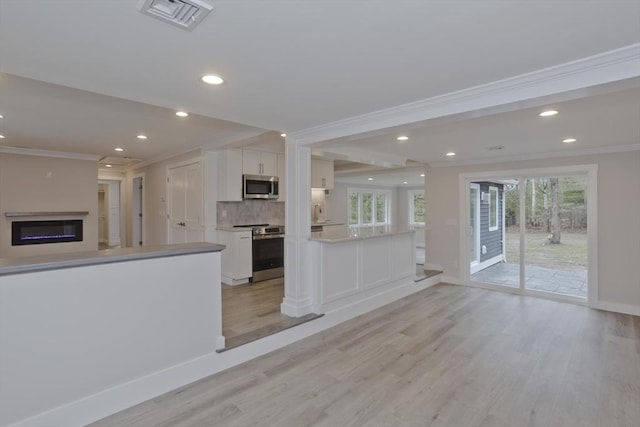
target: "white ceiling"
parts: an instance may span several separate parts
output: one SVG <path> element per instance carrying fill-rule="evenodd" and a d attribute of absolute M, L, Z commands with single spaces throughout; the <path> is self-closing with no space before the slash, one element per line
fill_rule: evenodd
<path fill-rule="evenodd" d="M 199 145 L 220 146 L 270 130 L 291 132 L 507 78 L 640 42 L 640 1 L 513 1 L 325 0 L 278 1 L 272 0 L 210 0 L 215 10 L 191 33 L 142 14 L 137 9 L 138 2 L 121 0 L 0 0 L 0 70 L 8 75 L 0 81 L 0 130 L 6 137 L 0 144 L 113 156 L 113 145 L 127 144 L 130 156 L 146 160 Z M 560 151 L 574 148 L 638 143 L 637 122 L 638 92 L 630 92 L 580 100 L 560 106 L 561 114 L 549 122 L 540 122 L 534 111 L 519 111 L 452 123 L 411 127 L 411 139 L 402 146 L 389 139 L 397 129 L 373 137 L 353 138 L 349 143 L 386 153 L 404 153 L 407 158 L 431 162 L 450 161 L 441 155 L 450 148 L 459 152 L 458 159 L 488 157 L 487 145 L 505 145 L 504 156 L 528 155 L 536 151 Z M 197 78 L 207 72 L 218 73 L 227 80 L 220 87 L 205 87 Z M 580 141 L 572 147 L 557 145 L 558 135 L 573 131 Z M 182 122 L 173 115 L 175 109 L 186 109 L 192 115 Z M 134 138 L 139 131 L 151 135 L 144 144 Z M 29 78 L 67 87 L 44 85 Z"/>

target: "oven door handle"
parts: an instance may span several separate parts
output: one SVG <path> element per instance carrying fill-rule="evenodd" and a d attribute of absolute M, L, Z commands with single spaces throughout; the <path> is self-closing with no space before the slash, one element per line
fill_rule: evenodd
<path fill-rule="evenodd" d="M 253 236 L 253 240 L 264 240 L 269 239 L 284 238 L 285 235 L 283 234 L 272 234 L 270 235 L 255 235 Z"/>

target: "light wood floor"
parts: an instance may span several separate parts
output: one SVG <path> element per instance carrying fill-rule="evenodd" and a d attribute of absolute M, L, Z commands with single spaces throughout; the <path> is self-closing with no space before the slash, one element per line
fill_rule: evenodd
<path fill-rule="evenodd" d="M 480 289 L 441 284 L 388 305 L 262 357 L 169 393 L 98 422 L 95 426 L 390 426 L 512 427 L 529 426 L 562 427 L 618 426 L 637 427 L 640 419 L 640 318 L 593 310 L 582 306 Z"/>
<path fill-rule="evenodd" d="M 280 308 L 284 295 L 284 277 L 258 282 L 233 286 L 222 284 L 222 327 L 226 342 L 225 349 L 230 349 L 314 319 L 320 316 L 313 314 L 297 318 L 290 317 L 281 313 Z"/>

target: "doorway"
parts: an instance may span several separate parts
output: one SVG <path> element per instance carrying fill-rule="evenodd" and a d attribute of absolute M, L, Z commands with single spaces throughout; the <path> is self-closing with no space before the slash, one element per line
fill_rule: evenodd
<path fill-rule="evenodd" d="M 144 175 L 133 176 L 132 185 L 131 219 L 131 230 L 132 234 L 131 243 L 131 247 L 139 247 L 143 245 L 144 239 Z"/>
<path fill-rule="evenodd" d="M 98 180 L 98 250 L 120 248 L 122 243 L 121 236 L 122 232 L 121 227 L 121 203 L 120 180 Z"/>
<path fill-rule="evenodd" d="M 203 198 L 201 164 L 199 160 L 195 160 L 168 167 L 167 171 L 168 229 L 167 244 L 198 242 L 203 241 L 204 235 L 201 222 L 203 210 Z"/>
<path fill-rule="evenodd" d="M 461 192 L 464 196 L 464 237 L 464 277 L 467 284 L 508 290 L 514 292 L 586 303 L 597 288 L 595 231 L 596 201 L 595 166 L 587 166 L 523 171 L 509 176 L 506 172 L 461 175 Z"/>

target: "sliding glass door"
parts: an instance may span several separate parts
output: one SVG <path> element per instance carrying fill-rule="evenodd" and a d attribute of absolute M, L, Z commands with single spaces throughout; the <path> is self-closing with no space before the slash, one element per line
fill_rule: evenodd
<path fill-rule="evenodd" d="M 529 290 L 554 293 L 587 298 L 587 276 L 588 272 L 587 257 L 587 207 L 586 203 L 587 187 L 587 180 L 585 176 L 570 176 L 566 177 L 546 176 L 526 179 L 527 199 L 526 221 L 524 232 L 526 241 L 525 262 L 525 288 Z"/>
<path fill-rule="evenodd" d="M 466 183 L 467 207 L 467 247 L 469 282 L 482 285 L 511 288 L 522 292 L 552 294 L 577 298 L 586 298 L 588 293 L 588 276 L 587 175 L 557 175 L 508 177 L 500 176 L 469 180 Z"/>

